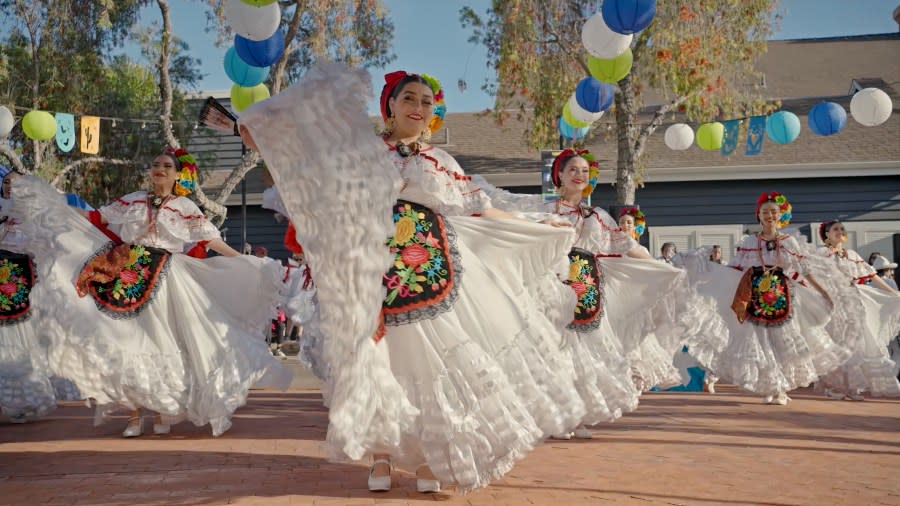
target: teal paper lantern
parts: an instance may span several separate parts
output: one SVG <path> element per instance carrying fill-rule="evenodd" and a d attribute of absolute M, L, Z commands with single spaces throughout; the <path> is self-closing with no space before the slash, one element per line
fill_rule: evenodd
<path fill-rule="evenodd" d="M 226 74 L 230 80 L 239 86 L 246 87 L 252 87 L 264 82 L 268 75 L 269 71 L 269 67 L 259 67 L 251 66 L 241 59 L 234 47 L 231 47 L 226 53 L 224 60 L 224 66 Z"/>
<path fill-rule="evenodd" d="M 780 144 L 788 144 L 794 141 L 799 135 L 801 128 L 801 124 L 799 119 L 795 114 L 788 111 L 778 111 L 770 116 L 767 120 L 766 125 L 766 129 L 767 137 L 773 142 Z"/>
<path fill-rule="evenodd" d="M 558 119 L 558 131 L 563 138 L 570 141 L 575 141 L 584 138 L 589 131 L 590 126 L 580 127 L 575 127 L 569 124 L 560 116 Z"/>

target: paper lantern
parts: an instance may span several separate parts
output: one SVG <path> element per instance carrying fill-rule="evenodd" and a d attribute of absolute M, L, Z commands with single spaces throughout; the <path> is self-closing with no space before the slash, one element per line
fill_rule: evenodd
<path fill-rule="evenodd" d="M 561 116 L 558 120 L 558 129 L 561 136 L 565 139 L 573 141 L 581 139 L 585 137 L 589 131 L 589 127 L 582 127 L 580 128 L 574 127 L 566 122 Z"/>
<path fill-rule="evenodd" d="M 694 131 L 689 125 L 682 123 L 677 123 L 667 127 L 664 137 L 665 143 L 671 150 L 687 150 L 694 142 Z"/>
<path fill-rule="evenodd" d="M 788 111 L 778 111 L 767 118 L 766 127 L 767 137 L 772 141 L 778 144 L 787 144 L 793 142 L 799 135 L 801 128 L 801 124 L 799 118 L 794 114 Z"/>
<path fill-rule="evenodd" d="M 633 55 L 631 49 L 628 49 L 620 55 L 612 59 L 602 59 L 591 56 L 588 57 L 588 68 L 592 76 L 598 80 L 605 83 L 615 83 L 624 78 L 630 72 L 633 62 Z"/>
<path fill-rule="evenodd" d="M 246 38 L 257 41 L 262 41 L 271 37 L 279 27 L 281 20 L 281 11 L 277 2 L 259 6 L 249 4 L 240 0 L 225 0 L 224 13 L 226 20 L 233 32 Z"/>
<path fill-rule="evenodd" d="M 891 115 L 893 107 L 892 101 L 888 94 L 877 88 L 866 88 L 853 95 L 850 104 L 850 110 L 853 117 L 857 122 L 865 126 L 876 126 L 885 122 Z"/>
<path fill-rule="evenodd" d="M 575 94 L 578 105 L 583 109 L 592 113 L 598 113 L 607 110 L 612 104 L 616 90 L 615 86 L 609 84 L 603 83 L 592 77 L 587 77 L 580 81 L 576 89 Z"/>
<path fill-rule="evenodd" d="M 807 117 L 808 121 L 808 125 L 815 134 L 823 136 L 827 136 L 839 133 L 845 127 L 847 119 L 846 111 L 839 105 L 833 102 L 826 101 L 818 104 L 811 109 Z"/>
<path fill-rule="evenodd" d="M 567 103 L 568 108 L 573 118 L 578 121 L 590 124 L 599 119 L 604 113 L 603 111 L 596 113 L 591 112 L 584 109 L 578 104 L 575 93 L 574 92 Z"/>
<path fill-rule="evenodd" d="M 25 114 L 22 120 L 22 128 L 27 137 L 34 140 L 44 141 L 52 138 L 56 134 L 57 126 L 55 119 L 51 114 L 45 111 L 33 110 Z"/>
<path fill-rule="evenodd" d="M 656 12 L 656 0 L 604 0 L 602 5 L 601 12 L 606 25 L 613 31 L 622 34 L 633 34 L 646 28 L 652 21 Z"/>
<path fill-rule="evenodd" d="M 231 99 L 231 106 L 236 112 L 240 112 L 255 103 L 269 98 L 270 94 L 269 90 L 263 83 L 252 87 L 242 87 L 236 84 L 232 86 L 230 95 Z"/>
<path fill-rule="evenodd" d="M 253 6 L 257 7 L 261 7 L 266 6 L 273 3 L 277 1 L 278 0 L 240 0 L 244 3 Z"/>
<path fill-rule="evenodd" d="M 0 138 L 5 138 L 12 130 L 15 124 L 15 120 L 14 116 L 10 110 L 5 106 L 0 106 Z"/>
<path fill-rule="evenodd" d="M 252 87 L 264 82 L 269 73 L 269 67 L 258 67 L 249 65 L 239 57 L 234 47 L 231 47 L 226 53 L 224 60 L 224 66 L 226 74 L 232 82 L 243 87 Z"/>
<path fill-rule="evenodd" d="M 239 57 L 246 63 L 252 66 L 259 67 L 267 67 L 276 63 L 281 57 L 284 51 L 284 34 L 281 28 L 278 28 L 272 36 L 262 41 L 256 41 L 245 38 L 239 35 L 235 35 L 234 47 Z"/>
<path fill-rule="evenodd" d="M 567 101 L 563 108 L 562 112 L 562 116 L 565 121 L 572 126 L 577 128 L 581 128 L 586 127 L 590 125 L 590 121 L 584 121 L 580 120 L 573 115 L 570 106 L 569 102 Z"/>
<path fill-rule="evenodd" d="M 724 125 L 719 122 L 701 124 L 696 133 L 696 144 L 702 149 L 706 151 L 715 151 L 721 149 L 724 135 Z"/>
<path fill-rule="evenodd" d="M 603 19 L 602 13 L 598 12 L 586 21 L 581 31 L 582 42 L 585 48 L 590 54 L 599 58 L 611 59 L 617 57 L 629 48 L 633 39 L 633 35 L 625 35 L 612 31 L 607 25 Z"/>

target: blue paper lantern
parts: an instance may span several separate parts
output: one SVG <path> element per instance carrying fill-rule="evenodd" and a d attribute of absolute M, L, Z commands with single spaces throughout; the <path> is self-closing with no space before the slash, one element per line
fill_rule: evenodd
<path fill-rule="evenodd" d="M 607 110 L 612 104 L 616 90 L 615 86 L 601 82 L 593 77 L 589 76 L 580 81 L 576 89 L 576 101 L 581 108 L 589 112 L 596 113 Z"/>
<path fill-rule="evenodd" d="M 242 87 L 252 87 L 260 84 L 265 80 L 269 72 L 269 67 L 258 67 L 249 65 L 240 58 L 236 53 L 234 46 L 227 51 L 224 61 L 224 66 L 227 76 L 236 84 Z"/>
<path fill-rule="evenodd" d="M 284 34 L 281 28 L 278 28 L 274 34 L 267 39 L 260 41 L 256 41 L 245 38 L 239 35 L 235 35 L 234 47 L 238 55 L 243 61 L 249 65 L 257 67 L 267 67 L 276 63 L 281 57 L 285 49 L 284 40 Z"/>
<path fill-rule="evenodd" d="M 845 110 L 839 105 L 833 102 L 826 101 L 818 104 L 811 109 L 808 115 L 808 124 L 811 130 L 816 134 L 822 136 L 827 136 L 839 133 L 845 127 L 847 120 L 847 115 Z"/>
<path fill-rule="evenodd" d="M 604 0 L 601 10 L 603 19 L 612 31 L 625 35 L 633 34 L 646 28 L 652 21 L 656 12 L 656 0 Z"/>
<path fill-rule="evenodd" d="M 578 128 L 569 124 L 560 116 L 558 119 L 558 129 L 563 138 L 572 141 L 578 140 L 584 138 L 587 134 L 590 128 L 589 126 Z"/>
<path fill-rule="evenodd" d="M 767 120 L 766 125 L 766 132 L 769 139 L 778 144 L 788 144 L 794 141 L 798 136 L 801 129 L 801 124 L 799 118 L 793 113 L 786 111 L 778 111 L 770 116 Z"/>

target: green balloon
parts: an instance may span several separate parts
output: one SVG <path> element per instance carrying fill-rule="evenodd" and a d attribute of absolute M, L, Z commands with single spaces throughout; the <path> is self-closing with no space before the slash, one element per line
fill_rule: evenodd
<path fill-rule="evenodd" d="M 571 126 L 577 128 L 581 128 L 586 127 L 590 125 L 590 123 L 581 121 L 577 119 L 572 115 L 570 107 L 568 101 L 564 106 L 562 112 L 563 120 Z"/>
<path fill-rule="evenodd" d="M 242 87 L 236 84 L 231 87 L 231 106 L 236 112 L 240 112 L 257 102 L 264 100 L 270 97 L 270 93 L 265 84 L 261 84 L 251 87 Z"/>
<path fill-rule="evenodd" d="M 255 7 L 262 7 L 273 3 L 277 0 L 240 0 L 244 3 Z"/>
<path fill-rule="evenodd" d="M 630 48 L 625 51 L 616 57 L 611 59 L 603 59 L 597 58 L 591 55 L 588 58 L 588 68 L 592 76 L 596 79 L 602 82 L 613 84 L 624 78 L 631 70 L 633 63 L 633 55 Z"/>
<path fill-rule="evenodd" d="M 53 138 L 56 133 L 57 127 L 55 118 L 49 113 L 45 111 L 33 110 L 25 114 L 22 120 L 22 128 L 27 137 L 34 140 L 44 141 Z"/>
<path fill-rule="evenodd" d="M 713 151 L 721 149 L 724 135 L 724 125 L 719 122 L 713 122 L 711 123 L 702 124 L 696 131 L 696 144 L 702 149 L 706 151 Z"/>

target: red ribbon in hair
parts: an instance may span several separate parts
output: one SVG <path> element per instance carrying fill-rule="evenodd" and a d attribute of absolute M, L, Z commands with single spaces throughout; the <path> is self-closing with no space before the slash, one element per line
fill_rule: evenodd
<path fill-rule="evenodd" d="M 381 114 L 384 121 L 387 121 L 388 117 L 387 110 L 388 100 L 396 85 L 404 78 L 413 74 L 410 74 L 405 71 L 399 70 L 384 75 L 385 83 L 382 89 L 380 99 L 380 104 Z"/>
<path fill-rule="evenodd" d="M 760 209 L 763 204 L 770 201 L 774 202 L 777 196 L 782 194 L 779 192 L 762 192 L 758 198 L 756 204 L 756 216 L 759 216 Z"/>
<path fill-rule="evenodd" d="M 561 183 L 559 177 L 559 172 L 563 164 L 571 158 L 577 156 L 590 153 L 587 149 L 581 150 L 577 150 L 570 148 L 566 148 L 556 156 L 553 162 L 551 170 L 551 180 L 555 187 L 560 187 Z M 595 164 L 589 162 L 590 166 Z"/>

